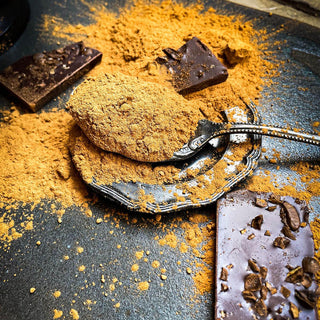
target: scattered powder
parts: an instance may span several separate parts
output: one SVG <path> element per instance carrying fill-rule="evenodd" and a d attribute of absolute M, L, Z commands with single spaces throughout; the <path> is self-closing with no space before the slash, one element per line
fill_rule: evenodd
<path fill-rule="evenodd" d="M 53 319 L 58 319 L 62 317 L 63 313 L 63 311 L 55 309 L 53 310 L 54 312 Z"/>
<path fill-rule="evenodd" d="M 78 270 L 81 272 L 84 272 L 86 268 L 84 265 L 80 265 L 82 266 L 79 266 Z"/>
<path fill-rule="evenodd" d="M 145 291 L 149 289 L 149 282 L 145 281 L 143 282 L 139 282 L 138 285 L 138 289 L 141 291 Z"/>
<path fill-rule="evenodd" d="M 131 268 L 132 272 L 135 272 L 139 270 L 139 265 L 137 264 L 133 264 Z"/>
<path fill-rule="evenodd" d="M 70 316 L 71 316 L 73 320 L 79 320 L 80 318 L 77 310 L 76 310 L 72 308 L 70 311 Z"/>
<path fill-rule="evenodd" d="M 144 251 L 143 250 L 141 251 L 137 251 L 135 254 L 136 258 L 139 260 L 143 257 Z"/>

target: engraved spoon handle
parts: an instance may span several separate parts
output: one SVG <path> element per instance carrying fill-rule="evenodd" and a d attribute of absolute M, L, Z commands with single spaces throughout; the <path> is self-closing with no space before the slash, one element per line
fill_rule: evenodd
<path fill-rule="evenodd" d="M 232 134 L 236 133 L 245 134 L 257 134 L 277 137 L 320 146 L 320 137 L 319 135 L 302 132 L 296 132 L 296 131 L 269 125 L 245 123 L 215 123 L 208 120 L 200 120 L 194 137 L 178 151 L 174 153 L 173 157 L 170 160 L 176 161 L 186 159 L 192 156 L 202 149 L 205 144 L 213 138 L 226 134 Z"/>

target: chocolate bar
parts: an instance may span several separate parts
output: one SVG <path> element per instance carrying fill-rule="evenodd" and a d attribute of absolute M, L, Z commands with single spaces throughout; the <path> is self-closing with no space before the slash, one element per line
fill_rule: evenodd
<path fill-rule="evenodd" d="M 226 80 L 228 76 L 227 68 L 215 57 L 208 47 L 197 38 L 194 37 L 177 50 L 169 48 L 163 50 L 166 56 L 157 58 L 156 61 L 160 64 L 165 65 L 173 77 L 173 85 L 178 93 L 185 94 L 204 89 L 210 86 L 218 84 Z"/>
<path fill-rule="evenodd" d="M 97 50 L 84 46 L 83 42 L 78 42 L 59 49 L 48 52 L 37 53 L 31 56 L 27 56 L 22 58 L 10 66 L 0 73 L 0 86 L 5 89 L 22 103 L 27 106 L 33 111 L 37 110 L 68 87 L 79 78 L 93 68 L 97 63 L 101 61 L 102 53 Z"/>
<path fill-rule="evenodd" d="M 314 257 L 314 244 L 308 220 L 309 211 L 305 203 L 287 196 L 279 198 L 269 193 L 255 193 L 244 190 L 239 190 L 229 194 L 218 202 L 217 231 L 216 251 L 217 255 L 216 274 L 216 298 L 215 319 L 225 320 L 234 319 L 238 320 L 245 319 L 306 319 L 318 319 L 316 308 L 316 302 L 318 294 L 318 288 L 315 281 L 315 275 L 320 269 L 319 263 Z"/>

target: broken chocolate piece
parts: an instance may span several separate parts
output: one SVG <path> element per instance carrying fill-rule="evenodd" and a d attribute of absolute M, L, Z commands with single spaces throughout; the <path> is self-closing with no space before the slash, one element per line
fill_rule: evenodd
<path fill-rule="evenodd" d="M 317 296 L 314 292 L 307 290 L 300 290 L 296 289 L 295 291 L 295 295 L 298 300 L 307 308 L 313 309 L 316 308 L 317 300 Z"/>
<path fill-rule="evenodd" d="M 257 299 L 257 298 L 252 291 L 247 290 L 243 290 L 245 291 L 242 291 L 242 295 L 244 299 L 248 301 L 253 301 L 254 303 Z"/>
<path fill-rule="evenodd" d="M 277 205 L 274 211 L 269 211 L 264 208 L 260 208 L 255 205 L 255 200 L 257 196 L 268 201 L 270 194 L 266 193 L 259 194 L 243 190 L 227 193 L 226 197 L 218 201 L 216 229 L 216 247 L 217 253 L 216 264 L 216 288 L 220 288 L 223 281 L 219 279 L 221 268 L 233 263 L 233 268 L 228 277 L 228 292 L 216 291 L 216 298 L 215 319 L 221 318 L 222 310 L 224 316 L 223 320 L 264 319 L 292 319 L 293 305 L 290 310 L 290 302 L 299 309 L 299 319 L 318 319 L 317 310 L 309 308 L 303 300 L 312 301 L 312 298 L 306 299 L 304 294 L 294 294 L 296 290 L 306 290 L 302 283 L 307 282 L 306 277 L 310 276 L 312 281 L 308 291 L 316 293 L 317 287 L 314 274 L 303 272 L 302 263 L 304 257 L 314 257 L 314 245 L 310 225 L 307 223 L 305 228 L 299 228 L 298 232 L 291 232 L 296 236 L 296 241 L 291 241 L 289 246 L 281 250 L 273 245 L 274 239 L 279 236 L 284 225 L 280 215 L 281 205 Z M 261 286 L 259 291 L 244 290 L 244 280 L 249 273 L 251 278 L 256 275 L 260 276 Z M 308 210 L 304 202 L 296 203 L 294 198 L 283 196 L 281 200 L 289 203 L 297 209 L 301 221 L 306 221 L 304 218 Z M 251 221 L 262 213 L 264 220 L 260 230 L 252 228 Z M 249 241 L 246 237 L 239 232 L 245 228 L 247 235 L 254 232 L 255 238 Z M 260 273 L 256 273 L 255 268 L 249 260 L 253 261 L 260 269 Z M 272 237 L 265 236 L 266 229 L 270 231 Z M 286 283 L 286 279 L 292 281 Z"/>
<path fill-rule="evenodd" d="M 302 262 L 302 266 L 305 273 L 306 272 L 311 274 L 315 274 L 319 271 L 320 267 L 319 262 L 313 257 L 305 257 Z"/>
<path fill-rule="evenodd" d="M 274 246 L 279 248 L 284 249 L 290 244 L 290 240 L 283 237 L 278 237 L 274 240 L 273 244 Z"/>
<path fill-rule="evenodd" d="M 222 283 L 221 286 L 221 291 L 224 292 L 228 291 L 229 288 L 227 287 L 229 286 L 224 283 Z"/>
<path fill-rule="evenodd" d="M 267 307 L 265 303 L 262 299 L 260 299 L 254 304 L 254 308 L 256 312 L 256 313 L 262 317 L 266 317 L 267 315 Z"/>
<path fill-rule="evenodd" d="M 225 281 L 229 280 L 228 279 L 228 270 L 225 268 L 223 268 L 221 269 L 220 280 Z"/>
<path fill-rule="evenodd" d="M 261 278 L 259 274 L 253 274 L 253 273 L 247 275 L 244 280 L 244 286 L 245 290 L 254 291 L 258 291 L 261 289 L 262 285 Z"/>
<path fill-rule="evenodd" d="M 260 269 L 256 263 L 256 262 L 251 259 L 249 259 L 248 262 L 248 264 L 252 271 L 256 272 L 260 272 Z"/>
<path fill-rule="evenodd" d="M 268 269 L 265 267 L 261 267 L 260 270 L 260 274 L 263 279 L 266 279 L 268 273 Z"/>
<path fill-rule="evenodd" d="M 90 48 L 84 46 L 83 42 L 78 42 L 59 49 L 54 50 L 49 52 L 37 53 L 32 56 L 27 56 L 19 60 L 0 73 L 0 87 L 4 88 L 8 92 L 33 111 L 36 111 L 67 88 L 69 86 L 95 66 L 101 59 L 102 53 L 94 49 Z"/>
<path fill-rule="evenodd" d="M 289 298 L 291 293 L 290 290 L 283 286 L 282 285 L 280 291 L 282 295 L 286 298 Z"/>
<path fill-rule="evenodd" d="M 281 200 L 281 196 L 275 194 L 271 194 L 268 199 L 268 201 L 274 204 L 281 204 L 284 202 Z"/>
<path fill-rule="evenodd" d="M 299 314 L 300 312 L 298 308 L 294 303 L 290 302 L 290 311 L 293 318 L 294 319 L 295 319 L 299 318 Z"/>
<path fill-rule="evenodd" d="M 255 205 L 262 208 L 266 208 L 268 205 L 267 201 L 263 199 L 259 198 L 256 198 Z"/>
<path fill-rule="evenodd" d="M 286 214 L 287 223 L 291 230 L 295 231 L 300 227 L 301 221 L 299 215 L 299 214 L 294 206 L 286 202 L 282 202 L 284 203 L 282 204 Z"/>
<path fill-rule="evenodd" d="M 292 240 L 296 240 L 296 238 L 294 234 L 292 232 L 290 228 L 286 225 L 285 224 L 281 231 L 285 236 Z"/>
<path fill-rule="evenodd" d="M 169 48 L 163 50 L 166 56 L 157 58 L 157 62 L 166 66 L 173 77 L 173 85 L 178 93 L 185 94 L 201 90 L 210 86 L 218 84 L 226 80 L 228 76 L 227 68 L 215 57 L 208 47 L 197 38 L 194 37 L 177 50 Z"/>
<path fill-rule="evenodd" d="M 299 266 L 291 270 L 290 270 L 286 277 L 285 281 L 291 283 L 301 283 L 302 280 L 303 282 L 303 275 L 304 277 L 303 269 Z"/>
<path fill-rule="evenodd" d="M 253 229 L 261 230 L 261 226 L 263 222 L 263 215 L 259 215 L 255 217 L 251 222 L 251 227 L 255 228 Z"/>

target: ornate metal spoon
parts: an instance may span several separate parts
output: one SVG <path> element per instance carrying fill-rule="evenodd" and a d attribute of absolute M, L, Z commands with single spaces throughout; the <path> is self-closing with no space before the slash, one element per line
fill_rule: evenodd
<path fill-rule="evenodd" d="M 319 135 L 302 132 L 298 132 L 278 127 L 260 124 L 244 123 L 215 123 L 205 119 L 199 121 L 194 137 L 189 140 L 180 150 L 176 151 L 168 161 L 179 161 L 187 159 L 199 152 L 210 140 L 221 135 L 238 133 L 243 134 L 255 134 L 264 135 L 287 139 L 316 145 L 320 146 L 320 137 Z"/>

